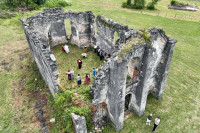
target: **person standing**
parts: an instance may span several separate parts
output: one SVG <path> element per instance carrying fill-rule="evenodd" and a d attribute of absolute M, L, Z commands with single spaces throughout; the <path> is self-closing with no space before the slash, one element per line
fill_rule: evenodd
<path fill-rule="evenodd" d="M 71 80 L 71 73 L 69 69 L 67 73 L 68 75 L 68 80 Z"/>
<path fill-rule="evenodd" d="M 81 85 L 81 77 L 79 73 L 77 77 L 77 82 L 78 86 Z"/>
<path fill-rule="evenodd" d="M 104 59 L 103 58 L 103 53 L 104 52 L 100 51 L 100 60 Z"/>
<path fill-rule="evenodd" d="M 97 75 L 98 70 L 97 66 L 95 70 L 95 75 Z"/>
<path fill-rule="evenodd" d="M 146 125 L 150 125 L 150 123 L 152 119 L 152 114 L 149 114 L 147 118 Z"/>
<path fill-rule="evenodd" d="M 104 52 L 103 56 L 105 61 L 107 54 L 107 53 L 108 52 Z"/>
<path fill-rule="evenodd" d="M 155 120 L 154 126 L 152 132 L 153 133 L 159 124 L 160 122 L 160 118 L 158 116 Z"/>
<path fill-rule="evenodd" d="M 85 79 L 85 83 L 88 83 L 89 81 L 88 75 L 86 73 Z"/>
<path fill-rule="evenodd" d="M 100 56 L 100 48 L 97 48 L 97 56 Z"/>
<path fill-rule="evenodd" d="M 96 73 L 96 69 L 94 67 L 93 69 L 93 75 L 94 77 Z"/>
<path fill-rule="evenodd" d="M 69 72 L 71 72 L 71 79 L 74 79 L 74 73 L 73 69 Z"/>
<path fill-rule="evenodd" d="M 88 82 L 90 82 L 90 74 L 88 74 Z"/>
<path fill-rule="evenodd" d="M 94 45 L 94 51 L 96 54 L 97 50 L 97 45 Z"/>
<path fill-rule="evenodd" d="M 77 60 L 78 66 L 78 68 L 81 69 L 82 65 L 82 61 L 79 59 Z"/>

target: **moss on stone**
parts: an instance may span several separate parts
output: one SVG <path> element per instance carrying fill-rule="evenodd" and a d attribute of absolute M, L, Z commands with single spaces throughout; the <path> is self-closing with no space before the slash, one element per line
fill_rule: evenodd
<path fill-rule="evenodd" d="M 126 44 L 122 46 L 121 50 L 118 55 L 118 59 L 121 60 L 126 57 L 127 53 L 128 52 L 132 50 L 133 46 L 137 44 L 141 44 L 140 41 L 141 43 L 141 39 L 139 38 L 134 37 L 130 38 L 129 40 L 127 40 Z"/>

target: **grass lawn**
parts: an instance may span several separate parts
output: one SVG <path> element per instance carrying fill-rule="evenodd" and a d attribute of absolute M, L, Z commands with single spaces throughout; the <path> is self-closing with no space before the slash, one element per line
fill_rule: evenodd
<path fill-rule="evenodd" d="M 57 61 L 58 69 L 60 74 L 59 75 L 61 85 L 63 88 L 64 89 L 70 87 L 76 88 L 78 87 L 77 82 L 77 77 L 79 73 L 81 76 L 82 83 L 81 88 L 88 88 L 91 84 L 92 83 L 94 78 L 93 79 L 92 72 L 93 68 L 97 68 L 104 63 L 102 62 L 104 61 L 100 61 L 100 58 L 92 51 L 87 52 L 87 58 L 82 58 L 81 55 L 82 54 L 84 50 L 79 48 L 75 45 L 71 45 L 69 44 L 70 53 L 68 54 L 64 53 L 62 50 L 62 45 L 57 46 L 52 49 L 53 53 L 55 56 Z M 75 79 L 70 81 L 68 79 L 67 71 L 74 69 Z M 85 76 L 86 74 L 90 74 L 91 79 L 90 84 L 86 84 L 85 81 Z M 77 60 L 80 59 L 82 60 L 82 68 L 80 69 L 78 69 Z"/>
<path fill-rule="evenodd" d="M 146 118 L 149 113 L 153 113 L 153 118 L 159 114 L 161 121 L 157 129 L 157 132 L 164 133 L 198 133 L 200 128 L 200 47 L 200 31 L 199 12 L 192 12 L 173 10 L 169 10 L 166 8 L 170 1 L 164 0 L 158 2 L 157 10 L 155 11 L 142 10 L 125 9 L 120 7 L 123 0 L 101 0 L 97 1 L 91 0 L 72 0 L 72 6 L 64 8 L 65 10 L 80 11 L 86 11 L 91 10 L 96 15 L 100 14 L 117 22 L 123 23 L 131 28 L 138 29 L 148 29 L 154 27 L 163 29 L 167 35 L 178 40 L 176 45 L 169 72 L 168 79 L 166 84 L 163 98 L 160 100 L 156 100 L 153 96 L 148 96 L 146 108 L 146 113 L 141 118 L 134 114 L 124 122 L 124 127 L 119 133 L 148 133 L 152 130 L 152 126 L 146 126 L 145 124 Z M 20 69 L 20 66 L 27 67 L 33 64 L 28 62 L 31 55 L 29 51 L 25 36 L 19 20 L 19 18 L 33 15 L 36 11 L 28 13 L 22 14 L 19 13 L 15 18 L 7 19 L 0 19 L 0 83 L 0 99 L 0 132 L 4 133 L 21 132 L 36 132 L 38 128 L 33 123 L 35 122 L 30 120 L 31 115 L 34 115 L 34 111 L 35 97 L 31 97 L 23 91 L 16 94 L 19 101 L 16 105 L 15 101 L 16 101 L 15 91 L 17 87 L 13 83 L 17 82 L 21 79 L 21 75 L 28 75 L 26 79 L 36 78 L 23 69 Z M 60 71 L 61 83 L 65 89 L 69 81 L 66 80 L 66 71 L 69 69 L 74 69 L 76 77 L 79 72 L 83 78 L 85 71 L 91 73 L 94 66 L 99 66 L 101 62 L 96 62 L 94 55 L 94 59 L 89 57 L 82 62 L 90 62 L 90 58 L 97 64 L 91 64 L 87 70 L 84 65 L 82 71 L 76 71 L 76 61 L 80 56 L 81 50 L 75 51 L 78 53 L 77 57 L 73 57 L 74 63 L 70 67 L 66 64 L 62 64 L 61 60 L 68 60 L 72 53 L 68 55 L 61 52 L 60 46 L 56 46 L 53 50 L 57 59 L 58 67 Z M 189 3 L 195 3 L 200 7 L 200 1 L 189 1 L 183 0 Z M 4 59 L 9 64 L 4 67 L 2 63 Z M 24 60 L 20 60 L 21 55 L 27 55 Z M 37 71 L 31 68 L 30 67 L 28 70 L 32 72 Z M 71 52 L 73 52 L 74 46 L 70 46 Z M 75 80 L 71 82 L 76 86 L 76 82 Z M 173 16 L 177 14 L 175 19 L 169 16 Z M 161 14 L 167 14 L 166 18 Z M 12 68 L 8 72 L 6 68 Z M 27 103 L 27 99 L 31 99 L 31 101 Z M 30 109 L 26 105 L 31 105 Z M 21 119 L 22 115 L 26 118 Z M 88 54 L 92 56 L 93 52 Z M 159 17 L 157 14 L 160 12 Z"/>

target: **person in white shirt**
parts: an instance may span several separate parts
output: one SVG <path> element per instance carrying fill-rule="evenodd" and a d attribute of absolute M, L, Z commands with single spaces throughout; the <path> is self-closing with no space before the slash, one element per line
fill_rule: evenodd
<path fill-rule="evenodd" d="M 160 118 L 158 116 L 155 120 L 154 126 L 152 132 L 153 133 L 159 124 L 160 122 Z"/>
<path fill-rule="evenodd" d="M 79 73 L 77 77 L 77 82 L 78 86 L 81 85 L 81 77 Z"/>
<path fill-rule="evenodd" d="M 71 75 L 71 79 L 74 79 L 74 73 L 73 69 L 70 71 Z"/>
<path fill-rule="evenodd" d="M 98 70 L 97 66 L 95 70 L 95 75 L 97 75 Z"/>
<path fill-rule="evenodd" d="M 65 45 L 64 48 L 65 52 L 68 53 L 70 52 L 69 49 L 68 45 Z"/>

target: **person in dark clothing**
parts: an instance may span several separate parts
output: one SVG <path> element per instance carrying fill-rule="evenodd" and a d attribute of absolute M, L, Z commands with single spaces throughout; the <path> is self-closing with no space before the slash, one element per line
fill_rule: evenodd
<path fill-rule="evenodd" d="M 88 80 L 90 83 L 90 74 L 88 74 Z"/>
<path fill-rule="evenodd" d="M 103 53 L 104 52 L 100 51 L 100 60 L 104 59 L 103 58 Z"/>
<path fill-rule="evenodd" d="M 78 68 L 81 69 L 82 65 L 82 61 L 79 59 L 77 60 L 78 66 Z"/>
<path fill-rule="evenodd" d="M 160 118 L 158 116 L 155 120 L 154 125 L 152 132 L 153 133 L 159 124 L 160 122 Z"/>
<path fill-rule="evenodd" d="M 149 114 L 147 118 L 146 125 L 150 125 L 150 123 L 152 119 L 152 114 Z"/>
<path fill-rule="evenodd" d="M 69 69 L 67 73 L 68 75 L 68 80 L 71 80 L 71 73 Z"/>
<path fill-rule="evenodd" d="M 107 53 L 108 52 L 104 52 L 103 57 L 104 55 L 104 59 L 106 59 Z"/>

